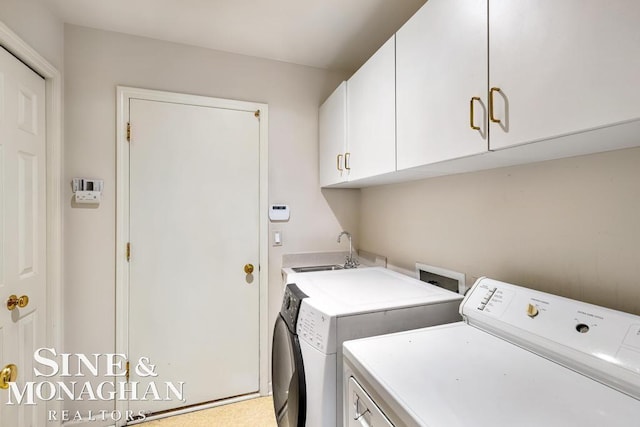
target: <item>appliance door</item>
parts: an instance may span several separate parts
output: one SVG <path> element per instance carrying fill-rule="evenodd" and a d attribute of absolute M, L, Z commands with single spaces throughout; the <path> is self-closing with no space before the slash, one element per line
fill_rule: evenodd
<path fill-rule="evenodd" d="M 325 354 L 303 338 L 299 341 L 305 369 L 305 385 L 306 397 L 308 404 L 306 410 L 306 427 L 342 427 L 342 413 L 338 419 L 336 407 L 338 397 L 337 390 L 337 378 L 336 374 L 337 362 L 337 353 Z M 342 392 L 338 396 L 342 398 Z"/>
<path fill-rule="evenodd" d="M 274 330 L 272 352 L 272 379 L 274 408 L 278 427 L 304 427 L 306 412 L 306 390 L 304 370 L 298 337 L 294 332 L 290 331 L 282 316 L 278 316 Z"/>

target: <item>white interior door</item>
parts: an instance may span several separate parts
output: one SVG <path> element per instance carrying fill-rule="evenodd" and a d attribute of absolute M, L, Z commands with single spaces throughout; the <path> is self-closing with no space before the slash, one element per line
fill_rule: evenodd
<path fill-rule="evenodd" d="M 259 206 L 259 167 L 260 119 L 252 112 L 131 98 L 129 106 L 131 137 L 129 152 L 129 190 L 131 254 L 129 268 L 129 357 L 133 366 L 143 356 L 156 366 L 157 377 L 141 377 L 132 368 L 130 380 L 139 382 L 139 390 L 146 391 L 149 381 L 155 381 L 162 393 L 164 382 L 183 383 L 184 401 L 129 401 L 129 410 L 157 412 L 255 392 L 259 390 Z M 246 274 L 244 268 L 247 263 L 255 267 L 254 274 Z"/>
<path fill-rule="evenodd" d="M 9 364 L 17 366 L 17 385 L 22 390 L 26 381 L 33 381 L 33 351 L 45 343 L 46 247 L 45 114 L 45 81 L 4 49 L 0 48 L 0 369 Z M 0 426 L 45 426 L 45 404 L 12 406 L 6 405 L 8 390 L 0 390 Z M 9 311 L 7 303 L 12 294 L 21 299 L 21 304 Z"/>

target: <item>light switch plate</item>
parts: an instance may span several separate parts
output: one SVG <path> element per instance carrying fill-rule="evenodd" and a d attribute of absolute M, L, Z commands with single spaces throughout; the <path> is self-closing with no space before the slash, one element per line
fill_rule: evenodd
<path fill-rule="evenodd" d="M 282 232 L 280 231 L 273 231 L 273 246 L 282 246 Z"/>

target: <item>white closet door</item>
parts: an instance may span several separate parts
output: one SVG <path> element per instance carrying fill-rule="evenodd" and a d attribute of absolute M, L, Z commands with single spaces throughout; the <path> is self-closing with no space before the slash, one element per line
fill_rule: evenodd
<path fill-rule="evenodd" d="M 33 376 L 33 354 L 36 348 L 45 346 L 46 292 L 46 223 L 45 114 L 45 80 L 0 47 L 0 369 L 10 364 L 17 366 L 17 386 L 22 391 L 26 382 L 41 380 Z M 45 402 L 30 406 L 26 405 L 12 406 L 6 405 L 8 390 L 0 390 L 0 426 L 42 426 L 46 425 Z M 17 306 L 12 310 L 8 309 L 7 302 L 12 295 L 20 299 L 24 307 Z"/>

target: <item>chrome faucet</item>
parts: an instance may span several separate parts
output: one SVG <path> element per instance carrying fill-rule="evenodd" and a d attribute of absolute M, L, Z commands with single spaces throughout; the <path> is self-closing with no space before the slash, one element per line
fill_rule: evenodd
<path fill-rule="evenodd" d="M 342 231 L 339 235 L 336 242 L 340 243 L 341 242 L 341 238 L 344 234 L 348 237 L 349 241 L 349 254 L 346 258 L 344 266 L 344 268 L 348 269 L 351 268 L 356 268 L 359 264 L 358 260 L 353 257 L 352 237 L 350 233 L 346 231 Z"/>

